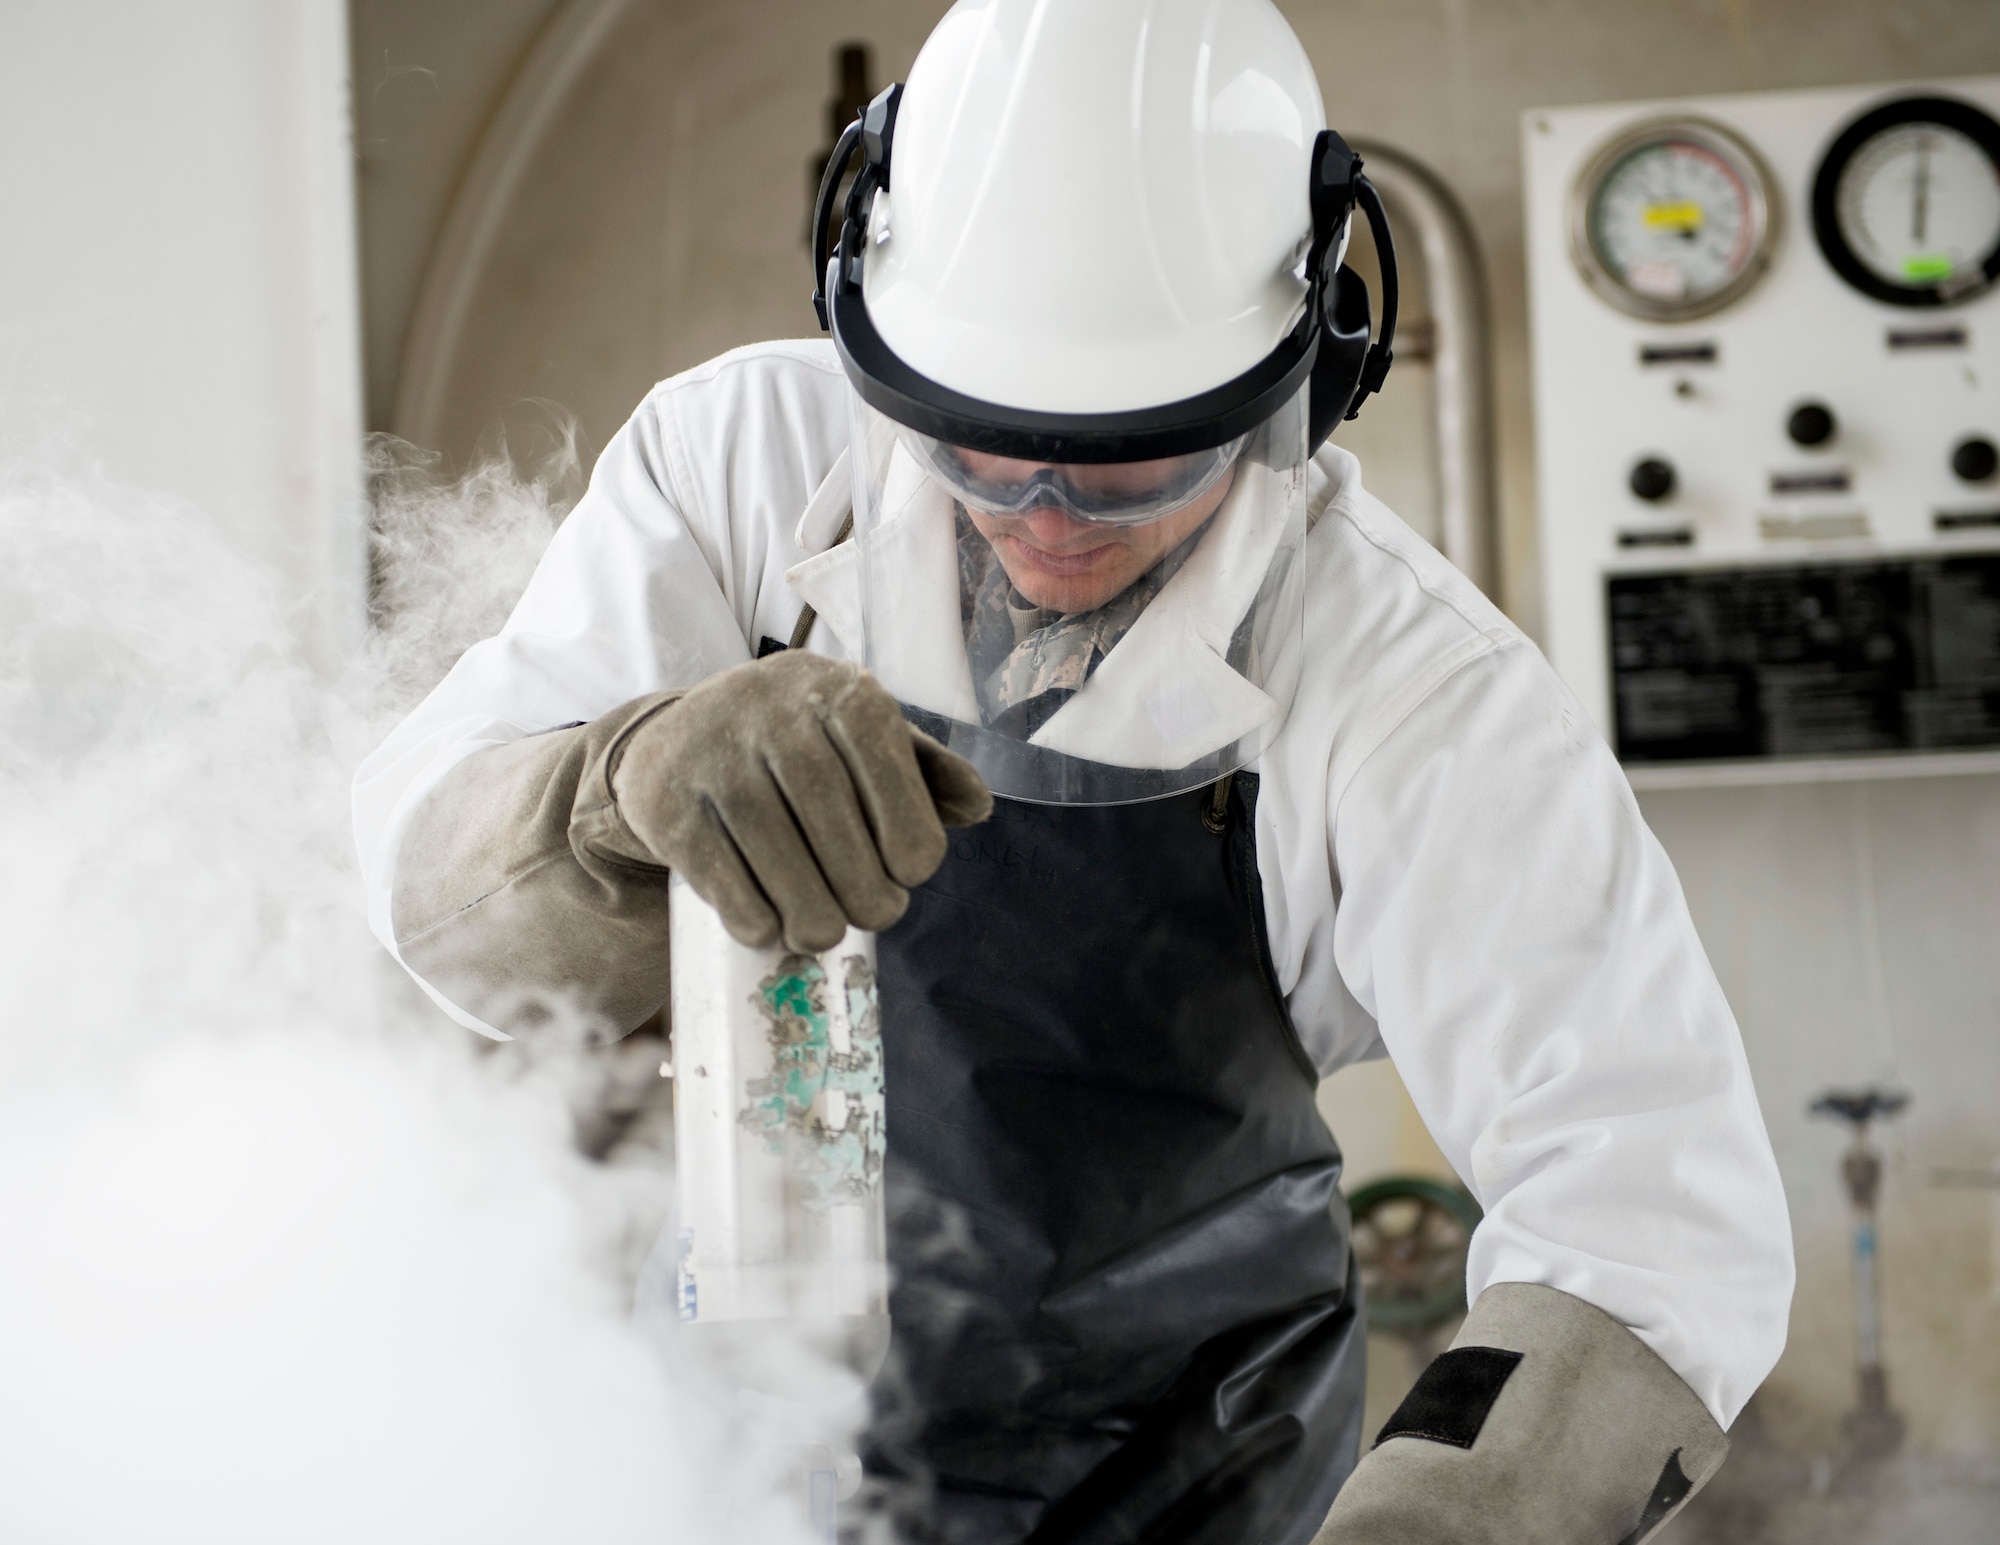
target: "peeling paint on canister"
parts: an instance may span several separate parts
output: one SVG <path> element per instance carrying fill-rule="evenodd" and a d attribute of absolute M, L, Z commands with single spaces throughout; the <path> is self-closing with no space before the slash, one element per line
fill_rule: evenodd
<path fill-rule="evenodd" d="M 706 1322 L 796 1315 L 874 1316 L 886 1313 L 887 1276 L 883 1198 L 886 1127 L 881 1030 L 871 934 L 855 930 L 821 956 L 747 948 L 730 938 L 713 909 L 677 880 L 671 893 L 674 1057 L 696 1075 L 677 1083 L 675 1118 L 680 1223 L 679 1308 L 683 1321 Z"/>

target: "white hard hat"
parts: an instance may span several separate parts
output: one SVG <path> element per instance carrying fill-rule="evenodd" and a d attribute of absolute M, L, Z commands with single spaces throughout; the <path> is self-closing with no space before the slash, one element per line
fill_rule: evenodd
<path fill-rule="evenodd" d="M 822 261 L 838 184 L 854 148 L 863 154 L 819 306 L 860 394 L 883 413 L 939 438 L 1001 452 L 1079 461 L 1136 459 L 1221 443 L 1246 431 L 1314 374 L 1314 444 L 1386 374 L 1394 313 L 1394 267 L 1384 222 L 1355 155 L 1325 128 L 1321 97 L 1305 50 L 1270 0 L 959 0 L 928 39 L 905 85 L 884 92 L 843 139 L 823 186 L 813 252 Z M 1368 358 L 1367 295 L 1359 279 L 1339 264 L 1358 197 L 1384 249 L 1383 335 Z"/>
<path fill-rule="evenodd" d="M 1267 355 L 1300 319 L 1308 294 L 1302 268 L 1311 229 L 1307 170 L 1324 114 L 1312 68 L 1291 29 L 1268 0 L 1159 4 L 1141 0 L 961 0 L 932 34 L 913 67 L 898 111 L 896 164 L 887 197 L 875 200 L 863 289 L 883 341 L 918 371 L 970 397 L 1054 412 L 1099 413 L 1140 408 L 1202 392 L 1242 373 Z"/>

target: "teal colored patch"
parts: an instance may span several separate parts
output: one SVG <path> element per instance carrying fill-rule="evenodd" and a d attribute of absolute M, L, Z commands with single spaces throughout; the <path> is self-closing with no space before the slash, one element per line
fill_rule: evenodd
<path fill-rule="evenodd" d="M 832 1049 L 827 973 L 814 958 L 795 954 L 784 958 L 751 999 L 765 1019 L 772 1057 L 771 1075 L 750 1082 L 740 1124 L 763 1135 L 768 1152 L 783 1156 L 802 1182 L 807 1206 L 825 1206 L 840 1198 L 864 1196 L 879 1185 L 886 1146 L 879 1017 L 874 974 L 866 959 L 847 957 L 841 986 L 850 1034 L 850 1050 L 839 1054 Z M 845 1118 L 836 1129 L 823 1119 L 829 1093 L 840 1094 Z"/>

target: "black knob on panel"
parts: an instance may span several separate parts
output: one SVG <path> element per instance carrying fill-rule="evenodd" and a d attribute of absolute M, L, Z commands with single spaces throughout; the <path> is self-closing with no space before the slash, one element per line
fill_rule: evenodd
<path fill-rule="evenodd" d="M 1806 402 L 1794 409 L 1787 421 L 1786 429 L 1790 440 L 1803 447 L 1819 446 L 1831 441 L 1837 432 L 1837 421 L 1831 410 L 1824 404 L 1817 402 Z"/>
<path fill-rule="evenodd" d="M 1976 435 L 1965 438 L 1953 449 L 1950 464 L 1957 477 L 1966 482 L 1982 482 L 1992 477 L 2000 467 L 2000 449 L 1989 439 Z"/>
<path fill-rule="evenodd" d="M 1676 472 L 1672 464 L 1662 459 L 1649 457 L 1641 460 L 1633 466 L 1628 481 L 1631 492 L 1638 498 L 1649 503 L 1664 500 L 1674 492 L 1677 480 Z"/>

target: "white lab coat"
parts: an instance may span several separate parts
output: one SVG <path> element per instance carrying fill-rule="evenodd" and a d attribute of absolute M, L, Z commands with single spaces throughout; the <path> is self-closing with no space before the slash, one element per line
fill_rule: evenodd
<path fill-rule="evenodd" d="M 1506 1280 L 1549 1285 L 1597 1305 L 1628 1326 L 1680 1374 L 1725 1427 L 1773 1365 L 1784 1343 L 1793 1272 L 1787 1209 L 1735 1024 L 1694 932 L 1676 876 L 1589 718 L 1534 648 L 1471 584 L 1364 489 L 1356 459 L 1332 445 L 1316 458 L 1304 672 L 1288 722 L 1257 765 L 1256 845 L 1271 953 L 1297 1031 L 1323 1073 L 1387 1051 L 1436 1141 L 1487 1213 L 1470 1250 L 1469 1293 Z M 657 386 L 610 444 L 503 631 L 474 647 L 358 771 L 353 803 L 372 928 L 394 952 L 390 904 L 398 843 L 413 810 L 450 767 L 478 749 L 597 716 L 642 693 L 687 686 L 751 658 L 759 638 L 788 639 L 807 594 L 822 613 L 809 647 L 838 658 L 854 649 L 851 557 L 830 551 L 849 506 L 847 386 L 831 346 L 817 341 L 742 348 Z"/>

